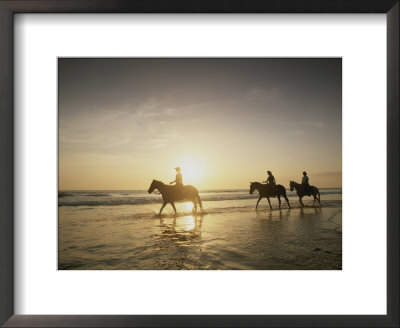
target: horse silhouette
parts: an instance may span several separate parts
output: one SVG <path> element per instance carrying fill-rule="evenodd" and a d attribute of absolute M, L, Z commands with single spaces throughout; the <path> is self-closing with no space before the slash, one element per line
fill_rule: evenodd
<path fill-rule="evenodd" d="M 177 213 L 174 202 L 182 200 L 187 200 L 193 203 L 194 207 L 193 206 L 192 212 L 197 212 L 197 206 L 198 204 L 203 212 L 202 203 L 200 197 L 196 188 L 190 185 L 188 185 L 181 187 L 167 185 L 162 182 L 157 180 L 153 180 L 148 190 L 148 193 L 152 193 L 156 188 L 161 194 L 164 202 L 160 210 L 159 215 L 161 215 L 162 211 L 167 204 L 170 203 L 174 210 L 176 215 Z"/>
<path fill-rule="evenodd" d="M 304 206 L 302 199 L 304 196 L 311 196 L 311 194 L 314 198 L 313 206 L 315 203 L 316 199 L 320 205 L 320 193 L 317 187 L 314 186 L 310 186 L 309 188 L 310 190 L 310 194 L 307 194 L 304 185 L 297 183 L 293 181 L 290 181 L 290 191 L 293 191 L 293 189 L 296 189 L 297 194 L 299 198 L 299 203 L 300 201 L 301 206 Z"/>
<path fill-rule="evenodd" d="M 250 194 L 254 194 L 254 190 L 258 190 L 259 194 L 259 198 L 257 202 L 256 208 L 257 210 L 259 202 L 263 198 L 267 198 L 270 208 L 271 210 L 272 208 L 269 197 L 277 197 L 279 201 L 279 208 L 281 208 L 281 202 L 280 197 L 283 196 L 287 202 L 289 209 L 290 207 L 289 201 L 286 195 L 286 189 L 281 185 L 276 185 L 275 190 L 272 190 L 271 186 L 268 184 L 263 184 L 259 182 L 250 182 Z"/>

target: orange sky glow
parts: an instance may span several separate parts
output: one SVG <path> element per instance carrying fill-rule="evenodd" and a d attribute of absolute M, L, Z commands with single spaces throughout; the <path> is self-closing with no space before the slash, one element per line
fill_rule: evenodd
<path fill-rule="evenodd" d="M 308 172 L 311 184 L 320 187 L 341 187 L 342 176 L 341 95 L 341 59 L 73 59 L 59 59 L 59 190 L 147 190 L 153 178 L 168 183 L 175 179 L 175 166 L 181 166 L 184 184 L 192 184 L 199 189 L 248 189 L 250 181 L 261 181 L 267 178 L 267 170 L 271 170 L 278 183 L 288 188 L 290 179 L 300 182 L 304 169 Z"/>

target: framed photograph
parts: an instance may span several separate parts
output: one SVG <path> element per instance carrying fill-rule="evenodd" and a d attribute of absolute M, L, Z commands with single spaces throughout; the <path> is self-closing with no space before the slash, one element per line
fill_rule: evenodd
<path fill-rule="evenodd" d="M 357 326 L 398 327 L 398 239 L 399 106 L 398 97 L 399 1 L 318 1 L 306 3 L 290 0 L 282 2 L 208 3 L 109 1 L 72 2 L 68 1 L 1 1 L 1 139 L 1 220 L 0 323 L 6 327 L 28 326 L 248 326 L 291 327 Z"/>
<path fill-rule="evenodd" d="M 342 270 L 341 170 L 342 158 L 341 58 L 186 58 L 58 58 L 58 120 L 59 124 L 58 153 L 58 270 Z M 312 175 L 295 167 L 308 165 L 315 169 Z M 258 181 L 249 182 L 252 173 Z M 305 226 L 302 218 L 309 218 Z"/>

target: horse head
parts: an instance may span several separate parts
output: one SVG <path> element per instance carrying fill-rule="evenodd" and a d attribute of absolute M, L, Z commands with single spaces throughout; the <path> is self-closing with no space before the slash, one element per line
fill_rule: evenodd
<path fill-rule="evenodd" d="M 256 189 L 256 182 L 250 182 L 250 188 L 249 193 L 252 194 L 253 194 L 255 189 Z"/>
<path fill-rule="evenodd" d="M 148 193 L 151 193 L 161 185 L 159 184 L 163 184 L 159 181 L 155 180 L 153 180 L 148 190 Z"/>

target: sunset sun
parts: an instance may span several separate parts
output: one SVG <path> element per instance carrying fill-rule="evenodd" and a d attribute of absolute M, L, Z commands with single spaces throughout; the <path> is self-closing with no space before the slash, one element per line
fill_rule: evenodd
<path fill-rule="evenodd" d="M 184 158 L 183 160 L 179 161 L 179 165 L 182 171 L 183 178 L 184 182 L 184 184 L 195 184 L 199 182 L 205 177 L 204 166 L 203 161 L 197 158 L 191 157 L 189 158 Z"/>

